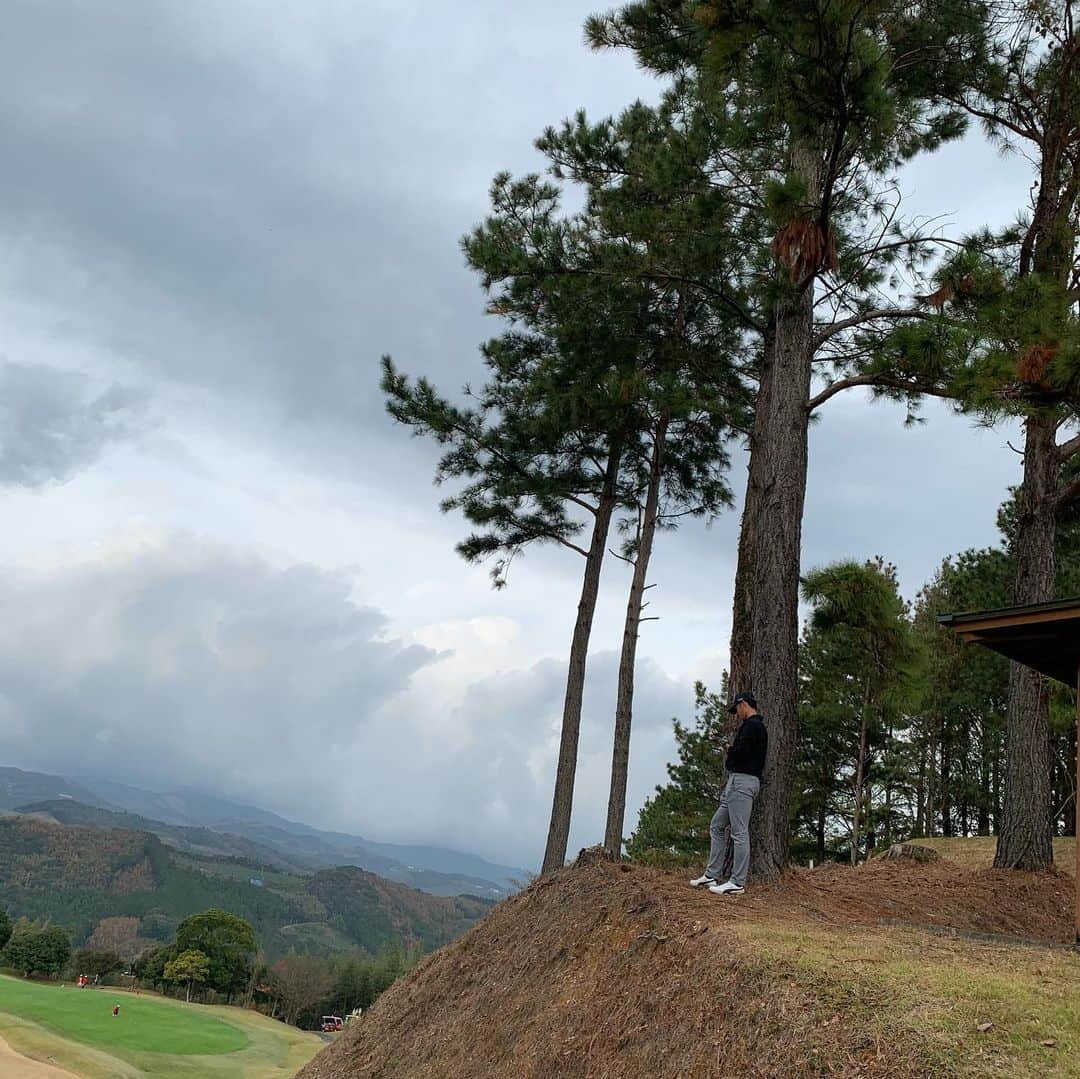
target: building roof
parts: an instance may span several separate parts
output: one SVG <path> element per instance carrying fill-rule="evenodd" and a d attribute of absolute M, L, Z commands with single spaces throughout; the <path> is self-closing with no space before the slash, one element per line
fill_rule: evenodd
<path fill-rule="evenodd" d="M 966 642 L 977 643 L 1072 687 L 1076 687 L 1080 665 L 1080 597 L 1040 604 L 939 616 L 939 622 L 958 633 Z"/>

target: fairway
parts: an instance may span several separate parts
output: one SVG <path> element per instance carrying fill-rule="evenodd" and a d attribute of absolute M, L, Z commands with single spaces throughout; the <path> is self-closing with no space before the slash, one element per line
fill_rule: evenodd
<path fill-rule="evenodd" d="M 164 1005 L 159 999 L 103 990 L 78 989 L 0 978 L 0 1009 L 30 1020 L 65 1037 L 102 1048 L 140 1050 L 179 1055 L 212 1055 L 235 1052 L 246 1047 L 250 1040 L 243 1031 L 219 1019 L 191 1010 Z M 120 1016 L 112 1016 L 113 1004 L 120 1004 Z"/>
<path fill-rule="evenodd" d="M 0 977 L 0 1033 L 17 1051 L 31 1058 L 51 1062 L 88 1079 L 196 1079 L 263 1079 L 290 1076 L 321 1047 L 319 1039 L 244 1009 L 185 1004 L 152 996 L 105 990 L 86 990 Z M 113 1016 L 112 1007 L 118 1003 L 121 1014 Z"/>

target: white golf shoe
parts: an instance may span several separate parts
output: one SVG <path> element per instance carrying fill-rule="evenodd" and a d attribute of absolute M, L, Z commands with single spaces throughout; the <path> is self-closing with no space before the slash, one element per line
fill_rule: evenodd
<path fill-rule="evenodd" d="M 744 894 L 745 889 L 729 880 L 721 884 L 714 883 L 709 886 L 709 891 L 718 895 L 740 895 Z"/>
<path fill-rule="evenodd" d="M 707 875 L 703 875 L 694 879 L 689 882 L 692 887 L 698 887 L 706 885 L 712 886 L 716 883 L 716 879 Z"/>

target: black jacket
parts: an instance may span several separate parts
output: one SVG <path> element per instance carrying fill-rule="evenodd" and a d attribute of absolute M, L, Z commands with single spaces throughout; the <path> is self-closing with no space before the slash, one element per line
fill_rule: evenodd
<path fill-rule="evenodd" d="M 746 717 L 740 726 L 727 752 L 726 761 L 726 771 L 752 775 L 761 780 L 767 752 L 768 735 L 760 713 Z"/>

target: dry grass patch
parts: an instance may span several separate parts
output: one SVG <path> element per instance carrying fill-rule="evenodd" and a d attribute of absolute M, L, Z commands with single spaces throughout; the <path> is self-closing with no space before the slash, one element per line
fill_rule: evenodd
<path fill-rule="evenodd" d="M 1080 1076 L 1080 955 L 1068 950 L 1012 945 L 993 945 L 905 930 L 853 927 L 844 930 L 779 922 L 740 922 L 735 932 L 750 950 L 771 960 L 778 974 L 814 991 L 838 1021 L 863 1023 L 883 1051 L 905 1043 L 919 1045 L 932 1064 L 934 1076 Z"/>
<path fill-rule="evenodd" d="M 937 837 L 929 839 L 915 839 L 910 842 L 937 850 L 943 858 L 962 866 L 973 869 L 992 867 L 996 846 L 996 837 L 949 838 Z M 1057 868 L 1070 875 L 1075 875 L 1076 840 L 1072 837 L 1058 837 L 1053 840 L 1054 861 Z"/>

